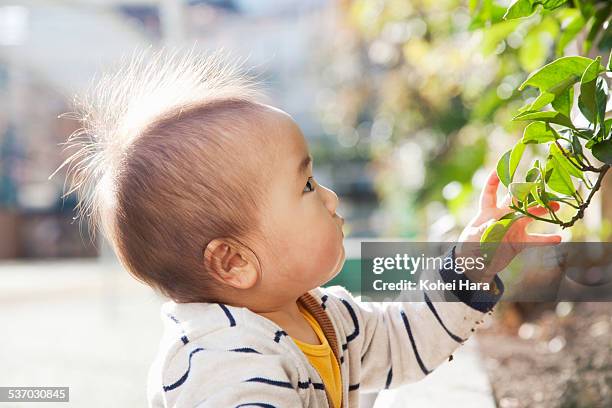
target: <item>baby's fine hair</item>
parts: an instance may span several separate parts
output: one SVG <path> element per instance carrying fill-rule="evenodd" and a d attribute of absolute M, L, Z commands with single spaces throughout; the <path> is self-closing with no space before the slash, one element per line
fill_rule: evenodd
<path fill-rule="evenodd" d="M 79 121 L 81 128 L 69 136 L 65 146 L 72 153 L 58 169 L 66 168 L 67 185 L 64 196 L 75 193 L 78 199 L 76 219 L 87 220 L 90 234 L 100 229 L 108 239 L 122 263 L 133 276 L 178 303 L 215 301 L 217 287 L 206 270 L 203 258 L 204 249 L 212 239 L 224 237 L 240 241 L 251 234 L 258 223 L 259 195 L 254 166 L 235 154 L 257 121 L 263 105 L 259 102 L 263 96 L 257 83 L 243 68 L 245 62 L 229 62 L 227 55 L 221 52 L 206 55 L 193 51 L 138 51 L 123 61 L 118 69 L 103 74 L 83 97 L 74 97 L 75 111 L 66 115 Z"/>

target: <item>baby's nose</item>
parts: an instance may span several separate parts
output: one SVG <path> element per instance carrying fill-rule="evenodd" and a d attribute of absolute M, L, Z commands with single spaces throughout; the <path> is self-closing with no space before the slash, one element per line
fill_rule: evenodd
<path fill-rule="evenodd" d="M 325 202 L 326 206 L 331 213 L 334 214 L 338 204 L 339 200 L 335 192 L 325 187 L 324 186 L 325 194 Z"/>

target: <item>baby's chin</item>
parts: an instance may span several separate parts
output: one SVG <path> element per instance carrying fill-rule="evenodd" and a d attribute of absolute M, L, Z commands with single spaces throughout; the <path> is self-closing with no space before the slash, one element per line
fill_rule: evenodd
<path fill-rule="evenodd" d="M 331 273 L 329 277 L 320 285 L 323 285 L 330 281 L 340 273 L 344 264 L 346 260 L 346 256 L 344 247 L 343 242 L 340 246 L 340 250 L 335 267 L 333 268 Z"/>

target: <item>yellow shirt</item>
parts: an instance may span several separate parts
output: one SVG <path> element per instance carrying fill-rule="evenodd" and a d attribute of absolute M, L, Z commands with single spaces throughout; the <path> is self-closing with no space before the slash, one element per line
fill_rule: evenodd
<path fill-rule="evenodd" d="M 331 348 L 320 326 L 314 317 L 298 303 L 298 308 L 315 331 L 321 343 L 316 345 L 302 342 L 296 339 L 292 339 L 305 355 L 321 377 L 332 403 L 334 408 L 340 408 L 342 397 L 342 383 L 341 379 L 340 368 Z"/>

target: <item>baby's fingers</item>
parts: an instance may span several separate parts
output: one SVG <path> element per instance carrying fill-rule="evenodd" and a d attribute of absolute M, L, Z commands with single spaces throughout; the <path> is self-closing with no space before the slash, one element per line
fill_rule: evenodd
<path fill-rule="evenodd" d="M 489 174 L 485 185 L 481 193 L 480 199 L 479 201 L 481 210 L 489 209 L 497 207 L 497 191 L 500 181 L 497 175 L 496 169 L 492 169 Z"/>
<path fill-rule="evenodd" d="M 528 209 L 528 212 L 532 214 L 537 216 L 541 216 L 547 214 L 548 214 L 548 209 L 545 207 L 539 206 L 535 206 L 537 207 L 532 207 Z M 556 202 L 549 202 L 549 206 L 553 211 L 557 211 L 560 207 L 560 205 Z"/>
<path fill-rule="evenodd" d="M 535 233 L 526 235 L 528 239 L 527 243 L 531 243 L 554 244 L 560 243 L 562 239 L 561 235 L 557 234 L 540 234 Z"/>

